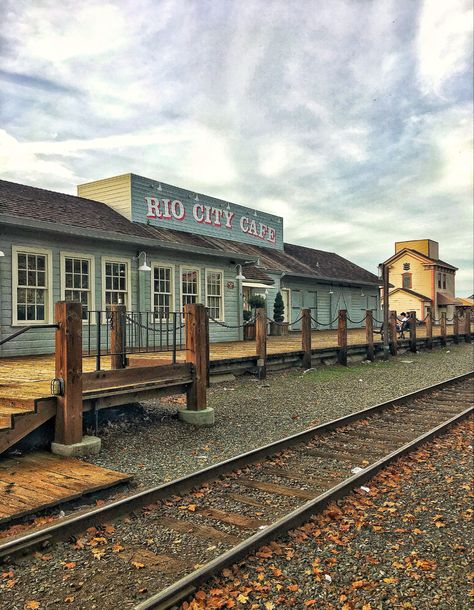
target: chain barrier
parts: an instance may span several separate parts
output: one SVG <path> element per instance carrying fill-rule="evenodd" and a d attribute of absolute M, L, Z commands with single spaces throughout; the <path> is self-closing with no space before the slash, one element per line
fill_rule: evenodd
<path fill-rule="evenodd" d="M 339 317 L 338 315 L 334 320 L 333 320 L 328 323 L 322 323 L 320 322 L 315 318 L 311 315 L 310 317 L 313 322 L 317 325 L 324 327 L 325 326 L 329 327 L 333 325 L 334 323 L 338 321 Z"/>
<path fill-rule="evenodd" d="M 126 319 L 131 323 L 143 329 L 148 331 L 162 333 L 163 329 L 158 326 L 154 328 L 147 325 L 139 322 L 135 320 L 130 316 L 126 314 Z M 172 324 L 170 327 L 170 322 L 167 320 L 167 328 L 165 332 L 170 332 L 174 329 Z M 175 329 L 177 330 L 181 329 L 185 327 L 185 323 L 181 323 L 183 324 L 174 326 Z"/>
<path fill-rule="evenodd" d="M 257 318 L 251 318 L 250 320 L 246 321 L 239 325 L 231 325 L 224 322 L 216 319 L 210 316 L 209 315 L 209 320 L 215 323 L 220 326 L 231 329 L 235 329 L 244 328 L 249 325 L 255 323 L 256 319 Z"/>
<path fill-rule="evenodd" d="M 347 321 L 348 321 L 354 324 L 360 324 L 366 320 L 367 318 L 367 313 L 360 321 L 356 321 L 352 320 L 349 316 L 346 316 Z"/>

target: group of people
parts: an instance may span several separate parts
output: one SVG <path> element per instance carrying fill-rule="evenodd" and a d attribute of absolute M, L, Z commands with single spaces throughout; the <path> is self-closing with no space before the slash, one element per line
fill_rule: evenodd
<path fill-rule="evenodd" d="M 402 312 L 397 318 L 398 322 L 399 322 L 396 327 L 398 333 L 400 333 L 400 337 L 404 339 L 404 332 L 409 329 L 409 317 L 406 312 Z"/>

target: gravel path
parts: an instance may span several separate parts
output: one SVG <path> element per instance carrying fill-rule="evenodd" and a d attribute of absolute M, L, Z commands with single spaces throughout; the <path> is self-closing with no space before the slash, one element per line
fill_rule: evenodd
<path fill-rule="evenodd" d="M 209 392 L 209 403 L 215 409 L 216 425 L 209 428 L 200 428 L 183 424 L 176 418 L 177 400 L 145 402 L 140 419 L 132 423 L 123 422 L 104 427 L 100 433 L 103 443 L 100 455 L 89 460 L 96 464 L 134 474 L 137 486 L 150 486 L 171 480 L 225 459 L 324 422 L 469 371 L 473 369 L 473 345 L 463 344 L 416 354 L 407 354 L 392 359 L 387 363 L 360 364 L 347 367 L 333 366 L 318 368 L 304 374 L 300 369 L 270 374 L 264 383 L 249 376 L 239 378 L 234 382 L 212 387 Z"/>
<path fill-rule="evenodd" d="M 440 609 L 461 610 L 469 607 L 469 596 L 474 594 L 472 587 L 472 545 L 472 466 L 473 418 L 468 422 L 464 422 L 447 434 L 386 468 L 364 486 L 316 517 L 310 522 L 229 569 L 198 592 L 193 600 L 182 605 L 181 610 L 224 608 L 273 610 L 278 608 L 364 610 L 403 608 L 421 610 Z"/>

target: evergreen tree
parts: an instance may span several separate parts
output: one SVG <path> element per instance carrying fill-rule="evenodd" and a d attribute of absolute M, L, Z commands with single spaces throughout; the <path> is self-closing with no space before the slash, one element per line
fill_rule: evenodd
<path fill-rule="evenodd" d="M 273 318 L 275 322 L 282 323 L 284 320 L 284 304 L 282 296 L 280 292 L 278 292 L 275 297 L 273 313 L 274 313 Z"/>

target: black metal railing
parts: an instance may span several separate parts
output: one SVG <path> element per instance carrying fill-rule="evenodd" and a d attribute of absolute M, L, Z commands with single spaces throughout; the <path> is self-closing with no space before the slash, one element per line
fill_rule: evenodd
<path fill-rule="evenodd" d="M 156 311 L 127 311 L 113 312 L 109 309 L 103 310 L 86 311 L 83 329 L 83 357 L 95 358 L 95 370 L 100 370 L 103 356 L 121 356 L 125 365 L 127 356 L 131 354 L 163 352 L 170 352 L 172 364 L 177 362 L 177 351 L 185 349 L 185 325 L 184 316 L 182 312 Z M 121 344 L 113 343 L 112 333 L 116 330 L 114 324 L 121 324 Z"/>
<path fill-rule="evenodd" d="M 20 336 L 30 330 L 37 329 L 46 329 L 50 328 L 55 330 L 58 328 L 58 324 L 36 324 L 32 325 L 25 326 L 9 335 L 5 338 L 0 341 L 0 346 Z"/>

